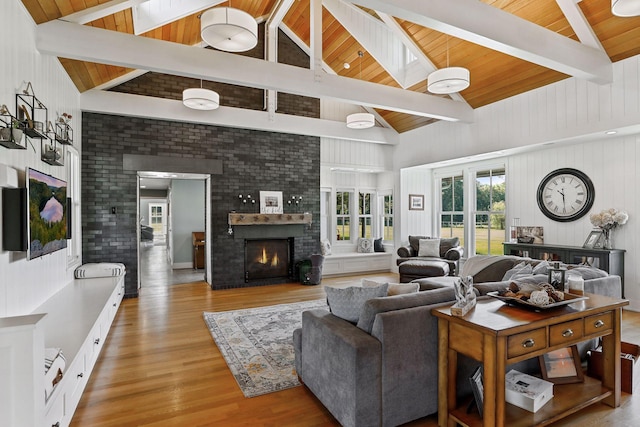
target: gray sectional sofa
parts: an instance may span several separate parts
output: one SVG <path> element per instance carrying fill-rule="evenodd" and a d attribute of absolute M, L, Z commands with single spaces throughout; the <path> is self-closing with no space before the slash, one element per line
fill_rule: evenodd
<path fill-rule="evenodd" d="M 440 277 L 420 284 L 422 292 L 375 298 L 366 301 L 355 324 L 321 309 L 303 312 L 302 327 L 294 332 L 295 367 L 301 380 L 344 427 L 369 426 L 396 426 L 437 412 L 438 347 L 437 318 L 431 315 L 431 309 L 452 303 L 455 299 L 451 277 Z M 488 292 L 505 287 L 509 282 L 500 280 L 509 269 L 525 259 L 505 256 L 474 260 L 468 268 L 476 266 L 475 279 L 476 292 L 480 297 Z M 621 283 L 619 276 L 610 276 L 600 270 L 583 268 L 586 291 L 620 297 Z M 470 393 L 468 378 L 479 363 L 461 356 L 458 365 L 458 391 L 461 395 Z M 531 359 L 520 364 L 517 368 L 534 374 L 539 369 L 537 360 Z M 532 275 L 517 280 L 533 279 Z M 537 265 L 540 261 L 526 260 Z"/>

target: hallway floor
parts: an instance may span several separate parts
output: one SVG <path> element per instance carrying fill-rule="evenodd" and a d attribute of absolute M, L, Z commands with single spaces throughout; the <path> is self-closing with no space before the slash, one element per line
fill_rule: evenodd
<path fill-rule="evenodd" d="M 154 236 L 154 242 L 141 242 L 140 247 L 140 253 L 141 257 L 140 261 L 141 287 L 154 287 L 169 286 L 177 284 L 195 282 L 204 280 L 204 269 L 195 270 L 191 268 L 183 269 L 172 269 L 167 257 L 167 247 L 162 237 Z"/>

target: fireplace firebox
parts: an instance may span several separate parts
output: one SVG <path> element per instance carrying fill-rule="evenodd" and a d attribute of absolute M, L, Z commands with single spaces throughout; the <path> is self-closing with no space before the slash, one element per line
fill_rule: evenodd
<path fill-rule="evenodd" d="M 286 277 L 287 278 L 293 277 L 294 237 L 289 238 L 267 239 L 245 239 L 245 282 L 257 280 Z"/>

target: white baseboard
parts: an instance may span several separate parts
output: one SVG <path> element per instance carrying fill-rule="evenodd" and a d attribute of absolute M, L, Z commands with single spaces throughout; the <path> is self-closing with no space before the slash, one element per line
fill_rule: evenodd
<path fill-rule="evenodd" d="M 193 263 L 191 262 L 184 262 L 180 263 L 173 263 L 172 265 L 172 269 L 184 269 L 193 268 Z"/>

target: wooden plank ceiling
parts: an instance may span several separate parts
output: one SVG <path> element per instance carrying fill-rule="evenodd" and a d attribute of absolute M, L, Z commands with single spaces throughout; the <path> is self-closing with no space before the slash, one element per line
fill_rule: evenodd
<path fill-rule="evenodd" d="M 473 109 L 567 78 L 565 74 L 456 38 L 405 20 L 398 20 L 401 27 L 436 67 L 459 66 L 469 68 L 471 77 L 471 86 L 459 94 Z M 365 55 L 359 63 L 358 52 L 367 50 L 323 7 L 322 33 L 324 62 L 338 75 L 365 80 L 379 84 L 399 87 L 397 83 L 371 55 Z M 578 5 L 611 60 L 616 61 L 640 54 L 640 18 L 621 18 L 611 15 L 611 0 L 582 0 Z M 555 0 L 480 0 L 483 2 L 577 41 L 576 35 Z M 60 58 L 61 63 L 78 89 L 82 92 L 107 83 L 134 70 L 114 66 Z M 37 24 L 60 18 L 109 1 L 105 0 L 21 0 Z M 146 37 L 190 45 L 200 42 L 198 12 L 141 35 Z M 282 22 L 308 46 L 310 41 L 310 0 L 296 0 Z M 403 132 L 432 123 L 433 119 L 389 111 L 377 111 L 396 132 Z M 134 34 L 131 8 L 86 24 L 104 29 Z M 242 9 L 256 18 L 266 18 L 277 4 L 276 0 L 235 0 L 218 5 Z M 406 89 L 426 93 L 426 81 Z M 376 11 L 363 9 L 376 18 Z M 353 65 L 348 69 L 344 68 L 345 62 Z"/>

